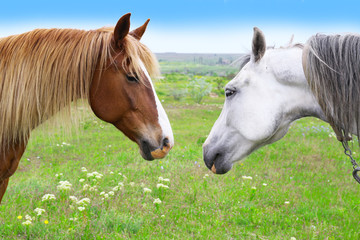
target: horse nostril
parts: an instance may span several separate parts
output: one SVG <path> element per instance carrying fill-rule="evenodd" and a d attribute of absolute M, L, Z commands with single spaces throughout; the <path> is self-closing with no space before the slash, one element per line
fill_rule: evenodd
<path fill-rule="evenodd" d="M 163 147 L 168 147 L 169 145 L 169 139 L 167 137 L 163 139 Z"/>

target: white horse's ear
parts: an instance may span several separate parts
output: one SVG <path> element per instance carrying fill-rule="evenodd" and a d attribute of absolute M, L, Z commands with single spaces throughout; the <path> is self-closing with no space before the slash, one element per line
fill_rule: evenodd
<path fill-rule="evenodd" d="M 256 27 L 254 27 L 254 31 L 252 43 L 252 55 L 254 62 L 256 62 L 260 60 L 263 56 L 265 54 L 266 48 L 266 43 L 264 35 L 260 29 Z"/>

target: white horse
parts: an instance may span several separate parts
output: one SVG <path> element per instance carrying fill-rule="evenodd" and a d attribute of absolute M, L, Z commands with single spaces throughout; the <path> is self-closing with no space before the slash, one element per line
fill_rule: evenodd
<path fill-rule="evenodd" d="M 334 111 L 333 107 L 325 110 L 319 102 L 319 96 L 313 92 L 319 90 L 308 82 L 310 77 L 306 78 L 304 73 L 309 47 L 298 44 L 276 49 L 267 49 L 264 35 L 258 28 L 254 28 L 254 32 L 251 55 L 246 58 L 242 68 L 235 78 L 228 83 L 225 88 L 226 99 L 221 113 L 203 146 L 203 155 L 206 166 L 215 173 L 220 174 L 228 172 L 232 167 L 233 163 L 244 158 L 257 149 L 263 146 L 279 140 L 286 134 L 292 122 L 302 117 L 311 116 L 330 122 L 341 141 L 340 133 L 343 129 L 340 123 L 335 122 L 329 117 Z M 347 133 L 355 133 L 353 125 Z M 331 66 L 325 65 L 331 70 Z"/>

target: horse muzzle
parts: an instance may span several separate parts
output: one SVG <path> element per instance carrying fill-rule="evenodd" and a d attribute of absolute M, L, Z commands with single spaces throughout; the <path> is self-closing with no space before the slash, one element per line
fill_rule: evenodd
<path fill-rule="evenodd" d="M 165 137 L 162 141 L 160 147 L 154 147 L 150 142 L 145 140 L 141 141 L 140 146 L 140 151 L 143 158 L 147 160 L 151 160 L 164 158 L 169 152 L 173 146 L 173 143 L 170 142 L 169 138 Z"/>
<path fill-rule="evenodd" d="M 231 170 L 232 166 L 232 163 L 228 163 L 226 160 L 224 152 L 214 150 L 207 144 L 203 146 L 203 157 L 205 164 L 213 173 L 218 174 L 224 174 Z"/>

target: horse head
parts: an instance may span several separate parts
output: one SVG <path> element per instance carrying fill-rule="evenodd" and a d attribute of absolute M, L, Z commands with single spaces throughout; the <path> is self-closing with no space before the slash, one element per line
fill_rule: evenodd
<path fill-rule="evenodd" d="M 167 116 L 157 96 L 150 77 L 148 70 L 152 71 L 157 67 L 157 63 L 151 52 L 143 45 L 139 42 L 145 31 L 149 20 L 146 21 L 144 25 L 130 32 L 130 13 L 120 18 L 116 26 L 113 31 L 113 36 L 111 40 L 111 52 L 104 69 L 96 69 L 90 88 L 90 104 L 92 109 L 96 116 L 105 121 L 111 123 L 125 134 L 130 139 L 139 145 L 141 154 L 144 159 L 151 160 L 165 157 L 174 144 L 174 140 L 172 130 Z"/>
<path fill-rule="evenodd" d="M 203 154 L 205 163 L 209 169 L 218 174 L 225 173 L 231 169 L 234 162 L 241 160 L 257 149 L 280 139 L 285 135 L 292 121 L 305 116 L 321 116 L 321 110 L 309 88 L 302 67 L 302 46 L 297 45 L 276 49 L 267 49 L 264 35 L 258 28 L 254 28 L 254 34 L 252 42 L 252 52 L 250 56 L 245 57 L 246 61 L 237 76 L 226 85 L 225 90 L 226 99 L 221 113 L 203 146 Z"/>

